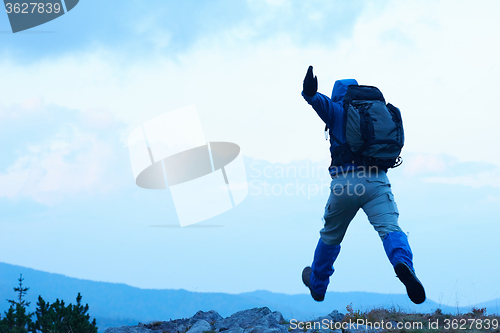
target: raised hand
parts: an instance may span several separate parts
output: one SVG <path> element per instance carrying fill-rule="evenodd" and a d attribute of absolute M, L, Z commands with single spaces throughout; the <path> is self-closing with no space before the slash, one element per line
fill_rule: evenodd
<path fill-rule="evenodd" d="M 309 66 L 305 77 L 303 83 L 303 91 L 304 95 L 309 96 L 314 96 L 316 93 L 318 88 L 318 84 L 317 77 L 313 75 L 313 66 Z"/>

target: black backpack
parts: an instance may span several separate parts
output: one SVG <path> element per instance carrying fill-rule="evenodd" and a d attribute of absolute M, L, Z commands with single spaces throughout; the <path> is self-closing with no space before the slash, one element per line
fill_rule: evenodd
<path fill-rule="evenodd" d="M 349 163 L 353 163 L 359 166 L 375 166 L 385 170 L 399 166 L 402 162 L 400 154 L 404 144 L 404 132 L 401 114 L 399 109 L 391 104 L 386 104 L 383 96 L 379 89 L 372 86 L 352 85 L 348 88 L 343 100 L 344 106 L 344 116 L 343 123 L 346 142 L 342 142 L 330 132 L 331 138 L 339 144 L 332 152 L 332 166 L 343 166 Z"/>

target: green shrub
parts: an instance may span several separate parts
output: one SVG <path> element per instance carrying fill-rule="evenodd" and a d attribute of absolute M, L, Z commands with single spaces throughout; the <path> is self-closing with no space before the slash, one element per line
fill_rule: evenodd
<path fill-rule="evenodd" d="M 21 274 L 19 281 L 19 287 L 13 288 L 18 295 L 17 300 L 8 300 L 11 304 L 10 308 L 5 312 L 5 316 L 0 321 L 0 333 L 66 333 L 70 332 L 75 333 L 97 333 L 96 320 L 90 321 L 89 308 L 88 303 L 84 306 L 81 302 L 82 296 L 78 293 L 75 305 L 71 304 L 65 305 L 64 301 L 57 300 L 52 304 L 45 302 L 41 296 L 38 297 L 37 307 L 34 313 L 27 312 L 27 308 L 30 303 L 25 301 L 24 298 L 29 288 L 23 287 L 23 279 Z"/>

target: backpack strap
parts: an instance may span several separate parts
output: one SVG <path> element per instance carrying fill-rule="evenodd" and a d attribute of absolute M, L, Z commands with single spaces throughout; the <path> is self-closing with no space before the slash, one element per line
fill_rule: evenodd
<path fill-rule="evenodd" d="M 332 157 L 330 168 L 335 167 L 341 167 L 346 165 L 350 163 L 354 163 L 360 165 L 361 161 L 356 160 L 347 142 L 343 142 L 337 137 L 333 134 L 331 129 L 329 129 L 330 138 L 338 144 L 331 153 L 331 159 Z M 346 127 L 347 113 L 346 104 L 344 104 L 344 112 L 342 122 L 343 130 L 345 134 L 346 131 Z M 328 129 L 328 126 L 324 127 Z"/>

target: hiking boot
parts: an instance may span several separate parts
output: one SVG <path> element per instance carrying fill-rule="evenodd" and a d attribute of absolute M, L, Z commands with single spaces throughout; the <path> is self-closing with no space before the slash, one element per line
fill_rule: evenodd
<path fill-rule="evenodd" d="M 405 285 L 408 295 L 412 302 L 416 304 L 420 304 L 424 302 L 426 298 L 425 291 L 423 286 L 416 276 L 414 271 L 404 262 L 398 262 L 394 268 L 397 275 L 401 282 Z"/>
<path fill-rule="evenodd" d="M 303 269 L 302 276 L 302 280 L 305 285 L 309 288 L 312 298 L 316 301 L 320 302 L 324 300 L 325 295 L 321 295 L 315 292 L 311 287 L 310 281 L 310 277 L 312 272 L 312 267 L 308 266 Z"/>

